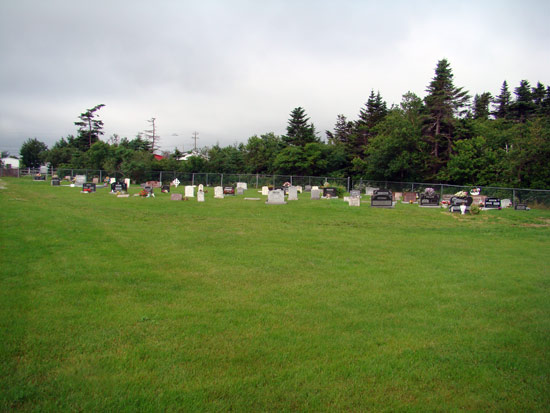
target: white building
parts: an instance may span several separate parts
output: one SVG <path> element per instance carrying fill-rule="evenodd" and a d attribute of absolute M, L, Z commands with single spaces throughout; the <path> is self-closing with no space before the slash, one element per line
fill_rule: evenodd
<path fill-rule="evenodd" d="M 20 160 L 16 158 L 10 157 L 4 157 L 6 158 L 1 158 L 2 165 L 7 168 L 9 168 L 16 169 L 20 167 Z"/>

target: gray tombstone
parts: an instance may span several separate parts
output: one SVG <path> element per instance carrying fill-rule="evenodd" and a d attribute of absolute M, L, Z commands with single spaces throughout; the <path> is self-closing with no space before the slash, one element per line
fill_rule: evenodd
<path fill-rule="evenodd" d="M 304 190 L 306 192 L 311 192 L 312 186 L 310 185 L 305 185 Z"/>
<path fill-rule="evenodd" d="M 268 196 L 268 200 L 267 198 L 266 204 L 274 205 L 287 204 L 284 200 L 284 191 L 279 189 L 269 191 Z"/>
<path fill-rule="evenodd" d="M 501 207 L 503 208 L 507 208 L 511 206 L 512 205 L 512 201 L 509 199 L 502 199 L 501 202 Z"/>
<path fill-rule="evenodd" d="M 320 190 L 318 189 L 312 189 L 311 192 L 311 199 L 318 200 L 320 199 Z"/>
<path fill-rule="evenodd" d="M 241 186 L 238 186 L 236 189 L 237 195 L 244 195 L 245 188 Z"/>
<path fill-rule="evenodd" d="M 214 198 L 221 199 L 223 199 L 224 198 L 223 187 L 219 186 L 216 186 L 214 189 Z"/>
<path fill-rule="evenodd" d="M 361 194 L 360 190 L 351 190 L 350 193 L 350 197 L 353 198 L 355 197 L 360 198 L 360 194 Z"/>
<path fill-rule="evenodd" d="M 80 186 L 86 183 L 86 175 L 76 175 L 75 178 L 75 185 Z"/>
<path fill-rule="evenodd" d="M 179 201 L 183 200 L 183 195 L 180 193 L 172 193 L 171 196 L 171 200 L 175 201 Z"/>
<path fill-rule="evenodd" d="M 200 202 L 205 202 L 205 198 L 204 193 L 203 191 L 198 191 L 197 196 L 197 201 Z"/>
<path fill-rule="evenodd" d="M 288 201 L 294 201 L 298 200 L 297 192 L 298 193 L 297 187 L 291 186 L 288 191 Z"/>

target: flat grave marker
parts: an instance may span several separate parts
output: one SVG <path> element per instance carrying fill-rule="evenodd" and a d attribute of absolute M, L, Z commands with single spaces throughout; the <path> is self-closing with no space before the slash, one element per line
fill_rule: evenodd
<path fill-rule="evenodd" d="M 180 193 L 172 193 L 170 199 L 173 201 L 182 201 L 183 199 L 183 195 Z"/>

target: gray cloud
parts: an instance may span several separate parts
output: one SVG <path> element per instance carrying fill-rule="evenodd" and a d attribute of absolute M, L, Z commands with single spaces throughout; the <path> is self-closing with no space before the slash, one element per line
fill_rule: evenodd
<path fill-rule="evenodd" d="M 62 136 L 76 132 L 73 123 L 82 111 L 99 103 L 107 105 L 100 113 L 105 123 L 106 135 L 115 134 L 131 137 L 147 127 L 146 119 L 156 116 L 162 138 L 161 143 L 165 149 L 191 145 L 190 135 L 195 130 L 201 132 L 201 145 L 228 144 L 270 131 L 284 133 L 289 112 L 296 106 L 304 106 L 319 131 L 332 128 L 337 114 L 342 113 L 354 119 L 372 89 L 379 90 L 388 103 L 399 103 L 402 94 L 410 90 L 422 96 L 438 60 L 445 57 L 451 61 L 456 84 L 476 93 L 487 91 L 497 93 L 504 79 L 514 88 L 522 78 L 547 84 L 549 53 L 546 43 L 550 33 L 545 21 L 550 7 L 543 1 L 511 2 L 398 1 L 387 4 L 371 1 L 202 1 L 99 1 L 86 3 L 66 0 L 34 1 L 4 1 L 0 7 L 0 51 L 4 62 L 0 67 L 0 146 L 18 148 L 25 138 L 36 137 L 51 145 Z"/>

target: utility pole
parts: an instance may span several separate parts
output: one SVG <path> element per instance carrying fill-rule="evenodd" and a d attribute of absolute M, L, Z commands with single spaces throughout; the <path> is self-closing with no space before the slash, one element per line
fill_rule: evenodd
<path fill-rule="evenodd" d="M 193 131 L 193 135 L 192 139 L 194 139 L 194 151 L 197 152 L 197 139 L 199 139 L 198 136 L 199 133 L 195 131 L 194 133 Z"/>

